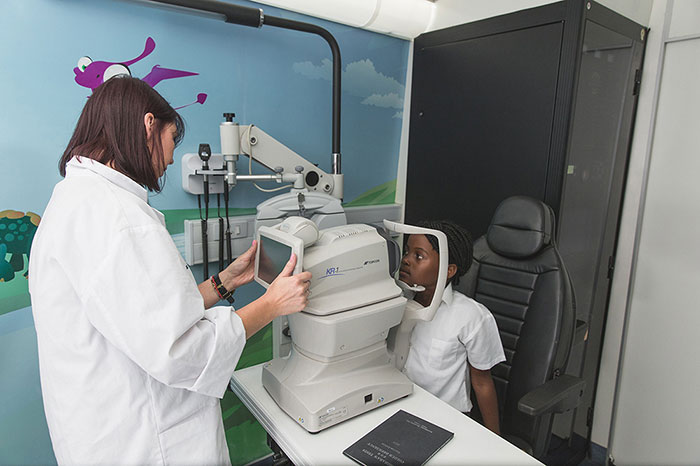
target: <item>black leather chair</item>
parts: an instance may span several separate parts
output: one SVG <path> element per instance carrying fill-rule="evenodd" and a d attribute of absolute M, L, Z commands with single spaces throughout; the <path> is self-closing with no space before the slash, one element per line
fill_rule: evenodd
<path fill-rule="evenodd" d="M 542 459 L 548 448 L 554 414 L 574 409 L 579 404 L 586 382 L 579 378 L 564 374 L 575 331 L 575 306 L 572 285 L 555 243 L 555 222 L 553 210 L 543 202 L 524 196 L 515 196 L 504 200 L 496 210 L 486 235 L 475 241 L 472 267 L 461 281 L 458 289 L 488 307 L 496 319 L 507 360 L 491 369 L 499 400 L 501 436 L 535 457 Z"/>

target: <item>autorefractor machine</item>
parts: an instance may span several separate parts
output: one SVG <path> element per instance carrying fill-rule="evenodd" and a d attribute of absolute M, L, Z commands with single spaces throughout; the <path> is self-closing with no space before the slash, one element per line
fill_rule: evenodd
<path fill-rule="evenodd" d="M 258 245 L 255 280 L 265 287 L 269 286 L 284 267 L 293 251 L 298 257 L 295 273 L 305 270 L 312 272 L 308 305 L 302 312 L 287 316 L 292 343 L 290 356 L 275 358 L 263 366 L 263 386 L 281 408 L 309 432 L 316 432 L 412 393 L 413 384 L 402 372 L 408 352 L 409 335 L 418 320 L 431 321 L 441 301 L 442 292 L 436 292 L 430 306 L 425 308 L 411 299 L 418 289 L 395 279 L 401 258 L 400 248 L 390 234 L 430 234 L 438 237 L 440 260 L 437 289 L 444 290 L 448 260 L 446 238 L 442 232 L 383 220 L 384 228 L 361 224 L 346 225 L 346 218 L 339 199 L 342 195 L 342 176 L 325 173 L 253 125 L 240 126 L 232 121 L 233 114 L 225 114 L 226 120 L 220 126 L 222 154 L 211 154 L 208 158 L 209 169 L 198 169 L 198 154 L 186 154 L 183 158 L 183 188 L 192 194 L 226 191 L 240 181 L 271 181 L 292 183 L 291 192 L 271 198 L 257 207 L 256 225 Z M 240 175 L 236 167 L 239 153 L 276 172 L 270 175 Z M 273 344 L 282 324 L 277 318 L 273 325 Z M 207 175 L 209 187 L 205 190 L 202 181 Z"/>
<path fill-rule="evenodd" d="M 438 231 L 385 221 L 385 229 L 363 224 L 344 225 L 320 230 L 313 221 L 300 217 L 290 217 L 274 227 L 260 227 L 256 235 L 258 242 L 255 279 L 265 287 L 269 286 L 286 264 L 293 251 L 298 258 L 295 274 L 304 270 L 312 273 L 308 306 L 301 312 L 288 316 L 293 346 L 289 357 L 272 359 L 263 366 L 262 382 L 265 389 L 282 409 L 308 431 L 316 432 L 412 393 L 413 383 L 401 372 L 407 355 L 410 332 L 418 320 L 431 320 L 441 301 L 442 293 L 436 293 L 429 307 L 425 308 L 409 298 L 418 290 L 393 279 L 401 260 L 399 247 L 389 233 L 430 234 L 439 238 L 440 260 L 437 289 L 444 289 L 447 271 L 447 244 L 445 235 Z"/>
<path fill-rule="evenodd" d="M 314 25 L 263 15 L 262 10 L 209 0 L 156 0 L 160 3 L 220 14 L 229 22 L 257 27 L 264 24 L 318 34 L 329 43 L 333 57 L 332 134 L 332 173 L 325 173 L 254 125 L 238 125 L 232 113 L 224 114 L 225 120 L 220 126 L 221 154 L 213 154 L 206 144 L 201 145 L 198 154 L 186 154 L 182 161 L 182 184 L 187 193 L 205 197 L 205 214 L 202 219 L 202 256 L 208 245 L 208 195 L 223 193 L 226 211 L 228 207 L 228 191 L 240 181 L 272 181 L 291 184 L 289 193 L 268 200 L 258 206 L 255 224 L 259 243 L 256 261 L 256 281 L 267 287 L 283 268 L 292 252 L 298 255 L 296 273 L 306 269 L 312 273 L 308 306 L 301 312 L 288 316 L 293 349 L 288 357 L 272 359 L 263 369 L 263 385 L 280 407 L 308 431 L 316 432 L 412 393 L 412 382 L 401 372 L 407 355 L 410 332 L 417 321 L 432 319 L 441 301 L 442 292 L 436 293 L 429 307 L 424 308 L 410 298 L 416 290 L 394 279 L 400 260 L 399 248 L 388 232 L 434 234 L 441 248 L 437 290 L 445 289 L 447 258 L 446 238 L 441 232 L 384 221 L 386 230 L 363 224 L 347 225 L 341 202 L 343 195 L 343 177 L 340 171 L 340 90 L 341 60 L 337 43 L 330 33 Z M 261 175 L 252 174 L 253 159 L 275 173 Z M 239 155 L 249 156 L 248 174 L 238 174 Z M 229 261 L 232 255 L 231 237 L 226 213 L 226 239 Z M 219 242 L 223 239 L 223 225 L 219 220 Z M 224 257 L 220 248 L 220 263 Z"/>

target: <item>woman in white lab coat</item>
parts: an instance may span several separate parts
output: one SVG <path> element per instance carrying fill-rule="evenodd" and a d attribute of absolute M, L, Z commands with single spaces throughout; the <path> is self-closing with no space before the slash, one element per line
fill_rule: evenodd
<path fill-rule="evenodd" d="M 147 190 L 160 191 L 159 180 L 173 159 L 173 149 L 183 136 L 183 122 L 175 110 L 152 88 L 136 78 L 118 77 L 106 81 L 89 97 L 59 165 L 64 179 L 56 185 L 33 242 L 29 270 L 29 287 L 37 334 L 42 389 L 45 411 L 56 459 L 62 464 L 228 464 L 229 458 L 219 404 L 247 339 L 278 316 L 296 312 L 306 307 L 309 272 L 291 276 L 296 259 L 293 255 L 286 267 L 261 298 L 240 309 L 213 305 L 253 278 L 255 244 L 226 269 L 198 286 L 165 228 L 162 214 L 147 204 Z"/>

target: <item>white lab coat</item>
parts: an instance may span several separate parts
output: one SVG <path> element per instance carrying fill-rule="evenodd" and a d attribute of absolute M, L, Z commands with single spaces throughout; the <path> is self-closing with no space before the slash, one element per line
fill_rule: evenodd
<path fill-rule="evenodd" d="M 89 158 L 75 158 L 68 163 L 66 178 L 57 184 L 34 238 L 29 268 L 29 286 L 36 329 L 44 407 L 56 458 L 60 464 L 229 464 L 229 460 L 218 397 L 222 397 L 245 344 L 245 331 L 240 317 L 227 305 L 206 310 L 194 279 L 165 228 L 163 215 L 148 205 L 146 190 L 129 178 Z"/>

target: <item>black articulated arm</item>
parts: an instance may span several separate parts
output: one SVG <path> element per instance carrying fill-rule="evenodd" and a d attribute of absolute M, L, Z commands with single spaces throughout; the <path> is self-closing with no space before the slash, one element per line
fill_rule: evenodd
<path fill-rule="evenodd" d="M 159 3 L 182 7 L 212 13 L 216 13 L 225 16 L 225 22 L 230 23 L 244 25 L 254 27 L 261 27 L 263 24 L 263 13 L 261 9 L 241 6 L 214 0 L 151 0 Z"/>
<path fill-rule="evenodd" d="M 217 0 L 150 0 L 153 2 L 223 15 L 227 23 L 238 24 L 257 28 L 267 25 L 316 34 L 319 35 L 327 41 L 331 49 L 333 59 L 332 122 L 332 174 L 341 174 L 340 147 L 340 119 L 341 87 L 341 72 L 342 68 L 339 45 L 331 33 L 317 25 L 277 17 L 264 15 L 263 10 L 232 4 Z"/>
<path fill-rule="evenodd" d="M 519 411 L 532 416 L 538 416 L 544 414 L 562 413 L 572 409 L 578 406 L 586 386 L 586 381 L 580 378 L 565 374 L 541 385 L 526 394 L 519 400 L 518 405 Z"/>

